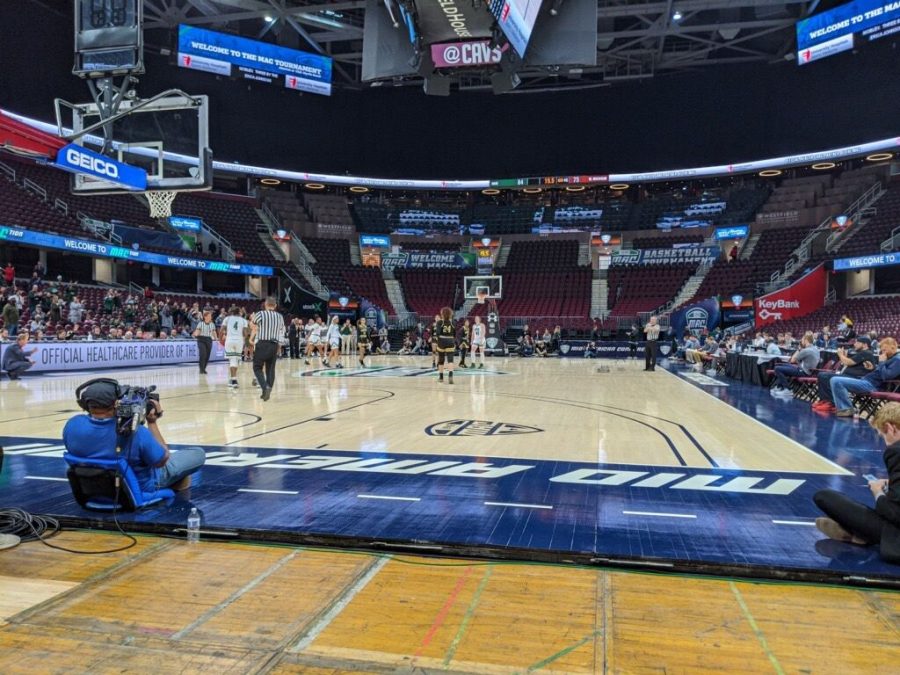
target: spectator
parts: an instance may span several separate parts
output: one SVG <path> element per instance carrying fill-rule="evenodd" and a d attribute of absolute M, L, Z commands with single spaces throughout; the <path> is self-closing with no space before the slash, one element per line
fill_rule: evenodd
<path fill-rule="evenodd" d="M 60 300 L 57 295 L 53 295 L 51 299 L 50 305 L 49 312 L 50 321 L 57 323 L 61 321 L 62 309 Z"/>
<path fill-rule="evenodd" d="M 22 333 L 16 337 L 16 344 L 7 347 L 4 353 L 2 369 L 6 371 L 11 380 L 17 380 L 26 371 L 32 367 L 35 363 L 33 359 L 29 358 L 37 349 L 24 350 L 29 341 L 29 337 L 28 333 Z"/>
<path fill-rule="evenodd" d="M 13 286 L 15 278 L 15 269 L 11 262 L 8 262 L 4 270 L 4 276 L 3 274 L 4 281 L 7 286 Z"/>
<path fill-rule="evenodd" d="M 871 349 L 871 340 L 866 336 L 856 338 L 852 355 L 843 348 L 838 349 L 837 353 L 838 359 L 842 367 L 840 371 L 824 371 L 817 374 L 818 399 L 812 406 L 812 410 L 829 413 L 836 411 L 830 386 L 831 380 L 839 375 L 845 377 L 860 378 L 868 374 L 869 368 L 877 366 L 877 360 Z"/>
<path fill-rule="evenodd" d="M 728 256 L 728 262 L 731 263 L 735 262 L 737 260 L 739 251 L 738 250 L 738 246 L 736 242 L 730 250 Z"/>
<path fill-rule="evenodd" d="M 18 324 L 20 316 L 17 306 L 14 300 L 10 298 L 3 307 L 2 313 L 2 317 L 5 328 L 9 331 L 9 336 L 16 336 L 18 331 Z"/>
<path fill-rule="evenodd" d="M 98 325 L 94 325 L 91 331 L 88 336 L 88 341 L 99 341 L 103 339 L 100 326 Z"/>
<path fill-rule="evenodd" d="M 776 343 L 775 338 L 771 335 L 766 335 L 766 345 L 765 350 L 767 354 L 780 357 L 782 353 L 780 346 Z"/>
<path fill-rule="evenodd" d="M 835 414 L 840 417 L 850 417 L 856 413 L 850 398 L 850 394 L 867 394 L 879 389 L 887 382 L 900 378 L 900 356 L 897 355 L 898 347 L 895 338 L 883 338 L 879 344 L 880 349 L 879 366 L 872 368 L 865 368 L 871 371 L 861 379 L 839 376 L 832 378 L 831 383 L 832 399 L 837 410 Z"/>
<path fill-rule="evenodd" d="M 789 363 L 776 365 L 774 369 L 776 385 L 771 392 L 774 397 L 793 398 L 793 393 L 790 387 L 790 378 L 810 375 L 819 363 L 820 357 L 818 348 L 813 345 L 810 335 L 804 335 L 800 342 L 800 349 L 790 357 Z"/>
<path fill-rule="evenodd" d="M 892 402 L 883 406 L 869 422 L 887 445 L 882 457 L 889 477 L 869 481 L 868 485 L 874 501 L 874 508 L 857 502 L 836 491 L 828 489 L 818 491 L 814 496 L 814 502 L 828 517 L 816 518 L 816 527 L 829 538 L 863 546 L 880 544 L 880 556 L 888 562 L 900 563 L 900 403 Z"/>
<path fill-rule="evenodd" d="M 68 320 L 74 324 L 81 323 L 84 310 L 84 305 L 77 296 L 74 296 L 69 304 Z"/>
<path fill-rule="evenodd" d="M 209 248 L 209 254 L 212 256 L 216 256 L 218 252 L 218 248 L 215 242 L 214 241 L 210 241 Z"/>
<path fill-rule="evenodd" d="M 39 280 L 42 279 L 46 271 L 46 270 L 42 262 L 38 260 L 35 265 L 33 269 L 33 277 L 35 277 Z"/>
<path fill-rule="evenodd" d="M 154 292 L 153 291 L 149 285 L 144 287 L 143 295 L 146 300 L 152 300 L 155 296 Z"/>

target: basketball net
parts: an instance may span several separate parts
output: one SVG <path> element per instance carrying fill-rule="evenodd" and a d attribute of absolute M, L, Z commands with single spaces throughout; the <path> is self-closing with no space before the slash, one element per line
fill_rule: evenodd
<path fill-rule="evenodd" d="M 178 193 L 177 191 L 165 190 L 160 191 L 149 191 L 144 193 L 148 203 L 151 218 L 167 218 L 172 215 L 172 205 L 174 200 Z"/>

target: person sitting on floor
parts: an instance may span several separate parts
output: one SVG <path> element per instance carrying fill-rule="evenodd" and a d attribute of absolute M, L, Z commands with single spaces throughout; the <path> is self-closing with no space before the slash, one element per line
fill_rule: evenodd
<path fill-rule="evenodd" d="M 792 398 L 793 394 L 790 385 L 790 378 L 810 375 L 819 363 L 820 358 L 819 349 L 813 345 L 811 336 L 807 334 L 800 339 L 800 349 L 791 356 L 789 363 L 776 365 L 774 369 L 776 385 L 771 392 L 774 397 Z"/>
<path fill-rule="evenodd" d="M 894 338 L 883 338 L 879 344 L 880 352 L 879 359 L 880 363 L 875 367 L 865 366 L 870 372 L 859 380 L 851 377 L 838 376 L 831 379 L 832 399 L 837 409 L 835 414 L 840 417 L 852 417 L 856 412 L 850 398 L 850 394 L 867 394 L 880 389 L 889 381 L 900 379 L 900 359 L 897 342 Z"/>
<path fill-rule="evenodd" d="M 548 352 L 547 341 L 541 337 L 535 343 L 534 351 L 536 356 L 541 357 L 548 357 Z"/>
<path fill-rule="evenodd" d="M 815 503 L 827 516 L 816 519 L 815 526 L 829 538 L 863 546 L 879 544 L 881 557 L 888 562 L 900 563 L 900 403 L 893 402 L 884 405 L 869 422 L 887 445 L 882 457 L 889 477 L 869 481 L 868 485 L 874 500 L 874 508 L 859 503 L 834 490 L 826 489 L 816 492 L 813 498 Z"/>
<path fill-rule="evenodd" d="M 830 383 L 833 378 L 839 376 L 857 378 L 863 378 L 871 368 L 877 365 L 877 360 L 871 349 L 871 340 L 866 336 L 856 338 L 854 342 L 854 349 L 852 353 L 843 348 L 837 350 L 837 356 L 842 366 L 840 371 L 824 371 L 817 374 L 818 399 L 812 406 L 813 410 L 821 412 L 830 413 L 836 410 L 832 396 Z"/>

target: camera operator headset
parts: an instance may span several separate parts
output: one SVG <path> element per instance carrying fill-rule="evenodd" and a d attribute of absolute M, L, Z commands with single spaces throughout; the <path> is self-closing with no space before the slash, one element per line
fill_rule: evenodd
<path fill-rule="evenodd" d="M 166 487 L 179 490 L 189 487 L 191 474 L 203 465 L 205 458 L 204 449 L 197 447 L 171 452 L 156 423 L 163 413 L 159 401 L 149 397 L 152 390 L 142 390 L 120 385 L 115 379 L 99 378 L 84 383 L 76 391 L 77 404 L 89 414 L 75 416 L 66 423 L 63 432 L 63 441 L 67 451 L 76 457 L 93 458 L 111 458 L 123 448 L 123 439 L 127 441 L 125 457 L 143 491 L 150 493 Z M 147 426 L 138 424 L 145 413 Z M 140 415 L 134 408 L 140 405 Z"/>

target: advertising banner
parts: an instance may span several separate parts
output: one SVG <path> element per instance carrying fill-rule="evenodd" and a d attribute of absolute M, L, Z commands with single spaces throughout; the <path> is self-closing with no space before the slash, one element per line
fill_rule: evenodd
<path fill-rule="evenodd" d="M 714 261 L 720 253 L 719 247 L 708 247 L 700 246 L 687 248 L 647 249 L 640 250 L 634 249 L 621 249 L 613 253 L 612 261 L 613 265 L 655 265 L 662 264 L 695 263 Z"/>
<path fill-rule="evenodd" d="M 138 191 L 146 190 L 147 182 L 147 174 L 144 169 L 119 162 L 81 146 L 74 144 L 68 144 L 58 151 L 54 165 L 58 168 L 73 173 L 87 174 L 97 179 L 114 183 L 124 188 Z"/>
<path fill-rule="evenodd" d="M 84 370 L 89 371 L 104 369 L 177 364 L 200 361 L 196 340 L 118 340 L 111 341 L 34 342 L 27 345 L 25 351 L 36 350 L 30 357 L 35 363 L 28 373 Z M 225 359 L 224 346 L 219 342 L 214 340 L 210 361 L 221 361 Z M 10 345 L 0 345 L 0 362 L 2 362 L 3 353 Z"/>
<path fill-rule="evenodd" d="M 359 236 L 359 242 L 361 247 L 378 248 L 385 248 L 389 249 L 391 245 L 390 235 L 370 234 L 365 234 L 361 233 Z"/>
<path fill-rule="evenodd" d="M 619 359 L 626 358 L 631 355 L 631 343 L 627 341 L 597 341 L 595 345 L 595 357 Z M 562 340 L 560 344 L 559 356 L 569 358 L 584 358 L 590 341 L 586 340 Z M 638 342 L 637 355 L 640 359 L 644 358 L 643 353 L 645 342 Z"/>
<path fill-rule="evenodd" d="M 247 79 L 271 83 L 277 80 L 286 88 L 324 95 L 331 95 L 332 58 L 192 26 L 180 25 L 178 43 L 178 63 L 181 67 L 209 72 L 219 75 L 231 76 L 233 66 L 237 68 L 238 74 Z"/>
<path fill-rule="evenodd" d="M 876 267 L 891 266 L 900 264 L 900 252 L 892 252 L 838 259 L 833 261 L 833 267 L 834 271 L 846 271 L 870 268 Z"/>
<path fill-rule="evenodd" d="M 670 318 L 670 334 L 677 338 L 681 338 L 687 331 L 698 336 L 704 329 L 711 330 L 718 326 L 720 319 L 720 310 L 718 298 L 709 298 L 682 308 L 672 314 Z"/>
<path fill-rule="evenodd" d="M 798 52 L 814 46 L 867 30 L 900 19 L 900 3 L 883 0 L 855 0 L 805 19 L 796 24 Z M 853 48 L 851 39 L 848 48 Z"/>
<path fill-rule="evenodd" d="M 183 216 L 176 216 L 169 216 L 168 221 L 171 227 L 176 230 L 194 232 L 200 232 L 202 227 L 202 220 L 199 218 Z"/>
<path fill-rule="evenodd" d="M 734 226 L 715 228 L 715 240 L 737 239 L 746 238 L 749 234 L 749 225 L 738 225 Z"/>
<path fill-rule="evenodd" d="M 381 255 L 381 264 L 383 269 L 391 270 L 396 269 L 460 269 L 470 266 L 470 261 L 458 253 L 432 253 L 401 252 L 397 253 L 389 253 Z"/>
<path fill-rule="evenodd" d="M 103 258 L 115 258 L 161 266 L 195 270 L 257 276 L 272 276 L 274 272 L 271 266 L 241 264 L 197 259 L 176 255 L 168 255 L 137 250 L 113 245 L 103 242 L 53 235 L 48 233 L 31 231 L 20 228 L 0 226 L 0 241 L 53 249 Z"/>
<path fill-rule="evenodd" d="M 324 319 L 326 315 L 326 300 L 291 283 L 287 283 L 282 286 L 280 301 L 281 308 L 287 313 L 293 316 L 300 316 L 306 318 L 320 316 Z"/>
<path fill-rule="evenodd" d="M 489 40 L 480 40 L 465 42 L 457 42 L 446 44 L 431 44 L 431 51 L 432 59 L 436 68 L 454 68 L 493 65 L 500 63 L 503 53 L 501 48 L 490 49 Z M 508 49 L 508 44 L 503 47 Z"/>
<path fill-rule="evenodd" d="M 790 319 L 804 316 L 824 306 L 825 298 L 827 291 L 827 277 L 824 266 L 821 264 L 789 286 L 756 299 L 756 329 L 778 321 L 785 321 Z"/>

